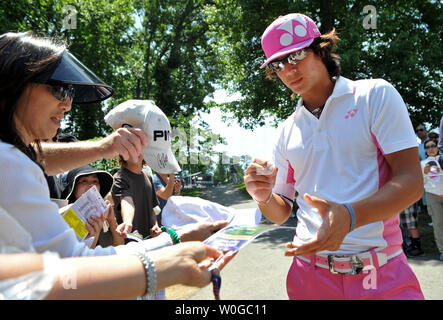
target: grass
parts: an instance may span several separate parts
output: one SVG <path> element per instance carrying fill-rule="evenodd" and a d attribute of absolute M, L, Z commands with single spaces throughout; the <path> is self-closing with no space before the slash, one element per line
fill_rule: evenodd
<path fill-rule="evenodd" d="M 236 185 L 236 188 L 241 192 L 248 198 L 252 200 L 252 198 L 248 192 L 247 193 L 246 189 L 244 181 L 243 183 Z"/>
<path fill-rule="evenodd" d="M 183 196 L 200 197 L 200 190 L 197 188 L 185 188 L 187 189 L 183 189 L 180 191 L 180 195 Z"/>

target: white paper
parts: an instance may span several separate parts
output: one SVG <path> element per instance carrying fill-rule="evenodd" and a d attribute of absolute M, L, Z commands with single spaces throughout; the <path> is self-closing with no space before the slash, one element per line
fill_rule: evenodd
<path fill-rule="evenodd" d="M 228 252 L 231 251 L 236 252 L 248 244 L 256 238 L 266 232 L 282 228 L 287 229 L 296 229 L 292 227 L 283 227 L 275 224 L 271 225 L 259 224 L 257 225 L 234 225 L 228 226 L 221 230 L 216 233 L 204 241 L 204 243 L 224 252 Z"/>
<path fill-rule="evenodd" d="M 257 225 L 260 223 L 262 216 L 261 211 L 257 208 L 247 208 L 245 209 L 234 209 L 233 208 L 234 212 L 233 218 L 228 225 L 228 226 L 237 225 Z"/>
<path fill-rule="evenodd" d="M 93 186 L 78 199 L 74 203 L 71 207 L 74 211 L 79 217 L 81 219 L 86 223 L 89 218 L 93 216 L 100 217 L 108 208 L 101 195 L 95 186 Z"/>
<path fill-rule="evenodd" d="M 223 206 L 217 203 L 196 197 L 180 196 L 171 196 L 162 211 L 162 222 L 164 226 L 178 230 L 185 226 L 196 223 L 207 221 L 225 220 L 231 223 L 237 210 Z"/>

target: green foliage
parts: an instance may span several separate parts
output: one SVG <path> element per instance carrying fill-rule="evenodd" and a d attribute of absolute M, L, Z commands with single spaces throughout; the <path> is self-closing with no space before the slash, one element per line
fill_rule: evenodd
<path fill-rule="evenodd" d="M 191 115 L 200 110 L 207 110 L 204 98 L 214 92 L 214 84 L 221 75 L 220 71 L 222 67 L 210 42 L 204 9 L 210 1 L 187 0 L 183 1 L 95 0 L 18 0 L 13 3 L 4 0 L 0 4 L 0 32 L 32 30 L 39 34 L 65 40 L 73 54 L 106 83 L 114 87 L 115 93 L 112 98 L 101 104 L 74 106 L 66 118 L 67 131 L 81 140 L 108 134 L 111 130 L 103 121 L 105 113 L 118 104 L 129 99 L 152 99 L 168 116 Z M 66 6 L 74 6 L 76 11 L 76 29 L 68 29 L 64 28 L 64 19 L 72 12 L 66 10 Z"/>
<path fill-rule="evenodd" d="M 182 125 L 190 116 L 211 108 L 214 104 L 205 102 L 205 97 L 212 95 L 216 87 L 223 87 L 230 93 L 239 92 L 242 99 L 222 105 L 225 110 L 233 113 L 243 127 L 249 128 L 264 124 L 265 118 L 272 114 L 282 120 L 293 112 L 295 105 L 287 88 L 279 82 L 265 79 L 264 71 L 259 69 L 264 59 L 260 41 L 264 30 L 277 16 L 292 12 L 300 12 L 308 15 L 318 22 L 321 32 L 336 28 L 341 38 L 337 51 L 341 56 L 343 75 L 351 79 L 370 78 L 383 78 L 392 83 L 407 103 L 413 123 L 428 122 L 436 126 L 440 120 L 443 101 L 442 70 L 443 9 L 441 1 L 425 0 L 382 1 L 333 0 L 329 1 L 319 0 L 182 0 L 19 0 L 0 2 L 0 32 L 32 30 L 37 33 L 64 40 L 75 55 L 105 82 L 115 89 L 114 97 L 101 104 L 74 106 L 66 118 L 67 131 L 82 140 L 107 134 L 112 130 L 103 121 L 104 114 L 118 104 L 129 99 L 151 99 L 169 116 Z M 363 6 L 373 4 L 377 11 L 377 28 L 366 30 L 363 26 L 364 14 Z M 65 10 L 67 5 L 74 6 L 77 12 L 75 29 L 66 29 L 63 23 L 69 12 Z"/>
<path fill-rule="evenodd" d="M 230 164 L 224 164 L 223 161 L 223 157 L 221 153 L 219 156 L 219 160 L 217 164 L 216 168 L 214 172 L 214 178 L 213 178 L 215 186 L 216 185 L 219 185 L 218 184 L 227 182 L 227 180 L 229 169 Z"/>
<path fill-rule="evenodd" d="M 236 188 L 243 194 L 247 197 L 247 198 L 252 199 L 251 195 L 247 192 L 246 187 L 244 183 L 243 181 L 243 183 L 236 185 Z"/>
<path fill-rule="evenodd" d="M 220 76 L 220 70 L 222 66 L 216 56 L 216 50 L 210 46 L 210 40 L 204 9 L 211 1 L 191 0 L 183 1 L 164 0 L 160 1 L 146 1 L 140 2 L 137 8 L 137 14 L 143 26 L 136 34 L 137 41 L 135 45 L 136 50 L 144 59 L 138 59 L 139 63 L 136 68 L 138 72 L 136 80 L 137 86 L 137 98 L 154 100 L 159 107 L 169 116 L 174 117 L 180 114 L 187 116 L 192 114 L 199 110 L 208 109 L 204 102 L 205 97 L 214 92 L 213 84 Z"/>
<path fill-rule="evenodd" d="M 104 159 L 98 160 L 90 164 L 93 167 L 98 170 L 103 170 L 108 172 L 113 175 L 119 170 L 120 170 L 120 167 L 117 158 L 115 158 L 108 160 L 109 159 Z"/>
<path fill-rule="evenodd" d="M 101 159 L 89 164 L 93 167 L 98 170 L 103 170 L 108 172 L 112 174 L 113 176 L 120 168 L 120 166 L 118 162 L 118 158 L 116 157 L 112 159 Z M 99 137 L 95 137 L 89 140 L 93 141 L 98 140 L 102 138 Z"/>

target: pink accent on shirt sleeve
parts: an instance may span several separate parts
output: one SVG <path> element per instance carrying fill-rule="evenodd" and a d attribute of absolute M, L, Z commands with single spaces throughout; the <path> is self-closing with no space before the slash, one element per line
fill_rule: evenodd
<path fill-rule="evenodd" d="M 402 237 L 401 232 L 399 228 L 399 214 L 397 214 L 383 221 L 383 227 L 384 225 L 383 233 L 383 237 L 389 246 L 392 245 L 401 245 L 402 241 Z M 392 177 L 392 173 L 389 165 L 385 158 L 383 150 L 377 140 L 374 134 L 372 132 L 371 134 L 374 142 L 377 148 L 377 157 L 379 176 L 379 185 L 378 189 L 381 189 Z"/>
<path fill-rule="evenodd" d="M 288 160 L 288 172 L 287 176 L 286 183 L 294 183 L 297 181 L 294 178 L 294 170 Z"/>
<path fill-rule="evenodd" d="M 383 187 L 383 185 L 391 179 L 392 175 L 391 170 L 384 156 L 384 152 L 373 133 L 371 133 L 374 142 L 377 148 L 377 159 L 379 171 L 379 189 Z"/>

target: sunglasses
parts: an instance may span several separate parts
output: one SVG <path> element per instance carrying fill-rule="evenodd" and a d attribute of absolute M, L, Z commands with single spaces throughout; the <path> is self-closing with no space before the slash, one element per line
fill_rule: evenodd
<path fill-rule="evenodd" d="M 276 73 L 284 68 L 284 65 L 286 62 L 290 64 L 295 65 L 306 57 L 307 53 L 307 49 L 301 49 L 303 50 L 296 51 L 281 59 L 272 61 L 267 65 L 269 69 L 272 73 Z"/>
<path fill-rule="evenodd" d="M 425 149 L 437 148 L 437 145 L 433 144 L 431 145 L 429 145 L 425 146 Z"/>
<path fill-rule="evenodd" d="M 73 86 L 72 85 L 64 84 L 48 84 L 51 88 L 51 92 L 54 97 L 58 100 L 62 102 L 65 102 L 69 97 L 72 104 L 75 94 L 75 90 Z"/>
<path fill-rule="evenodd" d="M 426 130 L 422 128 L 418 129 L 417 128 L 415 132 L 418 132 Z"/>

